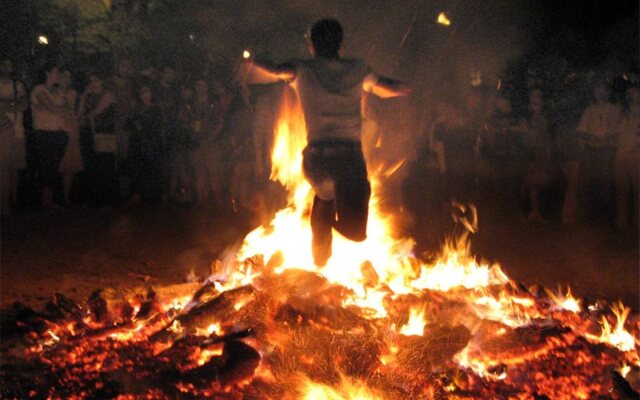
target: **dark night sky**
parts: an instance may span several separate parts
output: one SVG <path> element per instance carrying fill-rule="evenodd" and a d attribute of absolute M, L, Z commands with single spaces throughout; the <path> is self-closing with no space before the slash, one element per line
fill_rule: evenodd
<path fill-rule="evenodd" d="M 618 60 L 623 64 L 638 64 L 638 0 L 436 0 L 432 1 L 416 0 L 324 0 L 320 2 L 313 0 L 236 0 L 232 2 L 220 0 L 194 0 L 173 6 L 191 9 L 197 20 L 178 21 L 172 10 L 167 11 L 166 26 L 158 26 L 157 35 L 184 36 L 192 29 L 197 33 L 203 47 L 223 53 L 233 59 L 245 45 L 253 47 L 258 56 L 276 62 L 307 56 L 304 35 L 307 26 L 319 17 L 332 16 L 342 21 L 345 27 L 345 55 L 363 57 L 379 72 L 427 85 L 436 80 L 465 80 L 471 72 L 478 70 L 489 80 L 496 79 L 507 61 L 526 53 L 545 54 L 568 59 L 579 66 L 592 67 Z M 3 7 L 2 35 L 11 35 L 12 7 Z M 453 22 L 452 27 L 443 27 L 435 23 L 439 11 L 446 11 Z M 24 0 L 6 0 L 16 10 Z M 96 7 L 103 5 L 101 0 L 82 0 L 97 3 Z"/>

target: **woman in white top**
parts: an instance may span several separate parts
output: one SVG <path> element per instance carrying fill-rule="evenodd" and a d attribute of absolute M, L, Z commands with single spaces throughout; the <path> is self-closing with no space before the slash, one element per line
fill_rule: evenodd
<path fill-rule="evenodd" d="M 0 205 L 3 217 L 11 214 L 11 201 L 15 199 L 17 184 L 17 173 L 19 169 L 24 168 L 26 163 L 25 156 L 24 130 L 22 114 L 27 107 L 24 86 L 12 78 L 13 66 L 11 60 L 5 58 L 0 64 L 0 174 L 1 180 L 0 193 L 2 197 Z"/>
<path fill-rule="evenodd" d="M 617 133 L 616 128 L 619 122 L 621 114 L 620 109 L 617 105 L 610 102 L 610 91 L 607 83 L 598 83 L 594 89 L 594 102 L 585 109 L 576 129 L 582 142 L 580 173 L 581 185 L 584 189 L 586 214 L 592 220 L 601 220 L 608 222 L 613 219 L 615 194 L 614 185 L 614 162 L 617 139 Z"/>
<path fill-rule="evenodd" d="M 71 111 L 66 104 L 64 94 L 57 87 L 60 77 L 60 72 L 58 66 L 50 65 L 44 69 L 45 75 L 44 82 L 35 86 L 31 92 L 32 119 L 33 123 L 33 147 L 35 168 L 43 188 L 43 207 L 48 208 L 54 207 L 53 194 L 58 181 L 60 163 L 63 157 L 68 141 L 68 136 L 65 130 Z"/>

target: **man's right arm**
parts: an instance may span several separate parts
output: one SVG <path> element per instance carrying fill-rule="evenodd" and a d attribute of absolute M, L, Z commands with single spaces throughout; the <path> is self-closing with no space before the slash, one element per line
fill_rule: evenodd
<path fill-rule="evenodd" d="M 290 64 L 274 67 L 269 66 L 253 61 L 248 61 L 241 64 L 236 75 L 236 80 L 252 84 L 264 84 L 275 83 L 281 81 L 292 81 L 296 75 L 295 68 Z"/>

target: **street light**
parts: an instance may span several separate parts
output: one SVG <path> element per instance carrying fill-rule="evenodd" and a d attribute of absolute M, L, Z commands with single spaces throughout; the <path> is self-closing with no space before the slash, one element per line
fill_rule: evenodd
<path fill-rule="evenodd" d="M 451 24 L 451 22 L 445 12 L 440 12 L 437 18 L 437 23 L 444 26 L 450 26 Z"/>
<path fill-rule="evenodd" d="M 44 45 L 48 45 L 49 43 L 48 39 L 47 37 L 43 35 L 39 35 L 38 38 L 38 43 Z"/>

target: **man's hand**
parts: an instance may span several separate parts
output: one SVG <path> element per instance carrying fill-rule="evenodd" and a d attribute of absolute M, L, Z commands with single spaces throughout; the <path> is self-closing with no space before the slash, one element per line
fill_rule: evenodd
<path fill-rule="evenodd" d="M 364 86 L 364 90 L 372 93 L 379 97 L 384 98 L 407 96 L 412 93 L 413 89 L 408 85 L 403 82 L 380 76 L 375 83 L 365 81 Z"/>
<path fill-rule="evenodd" d="M 295 77 L 295 69 L 287 66 L 283 67 L 273 67 L 265 65 L 254 60 L 252 55 L 248 58 L 243 58 L 244 61 L 239 64 L 233 81 L 237 83 L 260 84 L 264 84 L 275 83 L 281 81 L 292 81 Z"/>

